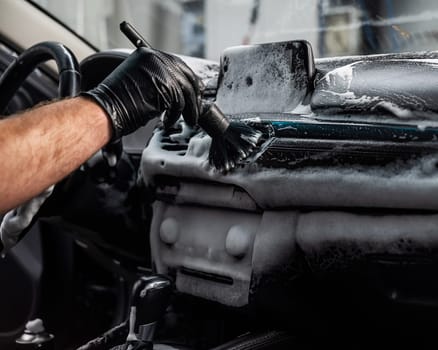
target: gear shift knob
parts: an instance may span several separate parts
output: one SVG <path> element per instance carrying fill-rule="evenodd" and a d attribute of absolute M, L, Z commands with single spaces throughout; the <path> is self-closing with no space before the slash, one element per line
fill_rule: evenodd
<path fill-rule="evenodd" d="M 153 339 L 154 332 L 157 321 L 163 316 L 169 304 L 172 291 L 172 283 L 167 277 L 155 275 L 153 276 L 142 277 L 135 283 L 132 291 L 131 302 L 129 333 L 127 340 L 129 341 L 140 340 L 144 342 L 151 342 Z"/>

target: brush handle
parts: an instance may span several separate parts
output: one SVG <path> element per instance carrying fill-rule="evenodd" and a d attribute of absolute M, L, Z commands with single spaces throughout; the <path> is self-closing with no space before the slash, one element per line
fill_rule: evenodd
<path fill-rule="evenodd" d="M 130 40 L 133 45 L 137 47 L 137 48 L 142 47 L 152 48 L 152 47 L 142 35 L 129 23 L 125 21 L 120 24 L 120 29 L 125 36 Z"/>
<path fill-rule="evenodd" d="M 230 124 L 230 123 L 226 117 L 214 103 L 210 104 L 204 104 L 202 108 L 204 111 L 199 118 L 198 123 L 205 132 L 212 137 L 220 137 L 224 135 Z"/>

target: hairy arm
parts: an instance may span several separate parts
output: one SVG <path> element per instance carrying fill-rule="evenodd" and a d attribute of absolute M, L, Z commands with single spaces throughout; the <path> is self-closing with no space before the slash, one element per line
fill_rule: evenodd
<path fill-rule="evenodd" d="M 97 104 L 86 98 L 80 97 L 61 101 L 39 107 L 7 119 L 0 120 L 0 213 L 4 212 L 19 205 L 37 195 L 51 185 L 58 182 L 81 165 L 110 140 L 112 132 L 111 124 L 104 110 Z"/>

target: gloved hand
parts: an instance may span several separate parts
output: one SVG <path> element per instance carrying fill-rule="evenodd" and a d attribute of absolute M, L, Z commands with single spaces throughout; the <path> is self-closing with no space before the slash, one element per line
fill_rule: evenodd
<path fill-rule="evenodd" d="M 198 119 L 201 103 L 201 95 L 202 83 L 185 63 L 177 57 L 157 50 L 142 47 L 137 49 L 106 78 L 95 88 L 81 94 L 95 100 L 107 113 L 113 124 L 113 140 L 130 133 L 144 125 L 150 120 L 165 112 L 163 121 L 165 128 L 173 125 L 182 113 L 187 124 L 195 125 Z"/>

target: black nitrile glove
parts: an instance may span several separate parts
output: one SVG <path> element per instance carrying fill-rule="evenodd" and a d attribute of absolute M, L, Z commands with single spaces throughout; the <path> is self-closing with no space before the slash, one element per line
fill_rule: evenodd
<path fill-rule="evenodd" d="M 95 100 L 107 113 L 113 125 L 113 140 L 130 133 L 144 125 L 149 121 L 165 112 L 163 121 L 166 128 L 174 124 L 182 113 L 186 123 L 193 126 L 197 123 L 201 102 L 201 82 L 187 65 L 178 57 L 156 50 L 142 47 L 137 49 L 106 78 L 95 88 L 81 94 Z"/>

